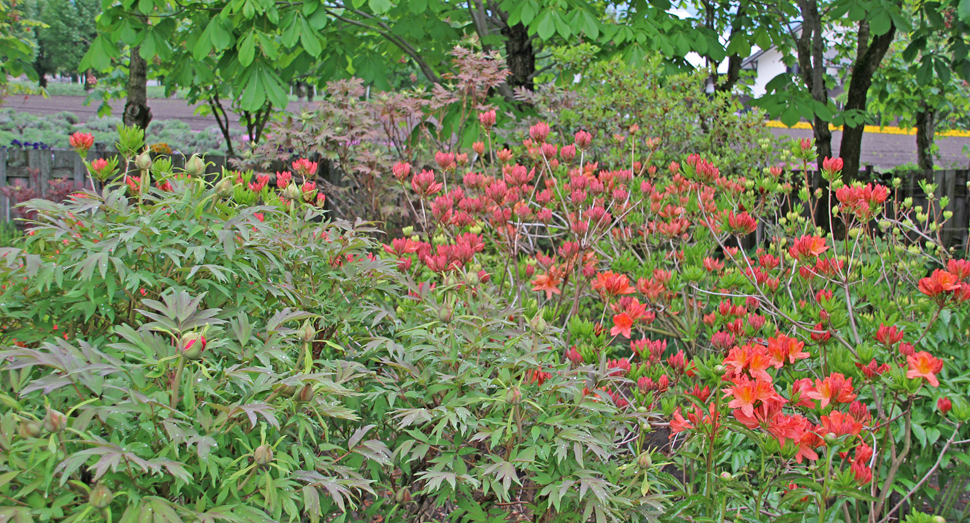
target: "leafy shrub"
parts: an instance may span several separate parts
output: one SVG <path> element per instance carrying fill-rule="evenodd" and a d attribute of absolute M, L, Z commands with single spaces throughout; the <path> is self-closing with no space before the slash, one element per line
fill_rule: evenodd
<path fill-rule="evenodd" d="M 159 188 L 115 186 L 100 194 L 84 191 L 62 204 L 35 199 L 26 206 L 37 215 L 24 248 L 1 248 L 3 282 L 1 336 L 10 347 L 3 351 L 5 412 L 0 417 L 0 444 L 4 457 L 4 496 L 16 504 L 1 509 L 6 517 L 141 519 L 152 514 L 164 521 L 229 518 L 239 520 L 319 518 L 335 504 L 347 508 L 372 488 L 364 474 L 373 463 L 387 461 L 390 452 L 381 444 L 361 437 L 368 431 L 335 426 L 334 418 L 358 419 L 342 402 L 354 396 L 367 370 L 358 363 L 336 357 L 347 332 L 359 328 L 367 305 L 383 287 L 385 267 L 360 255 L 367 249 L 366 229 L 320 222 L 318 212 L 304 204 L 288 213 L 275 206 L 238 207 L 198 180 L 169 172 L 156 162 L 154 176 Z M 338 449 L 349 442 L 354 461 Z"/>

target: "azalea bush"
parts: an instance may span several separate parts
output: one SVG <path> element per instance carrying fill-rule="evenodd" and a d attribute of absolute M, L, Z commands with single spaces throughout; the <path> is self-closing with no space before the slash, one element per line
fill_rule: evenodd
<path fill-rule="evenodd" d="M 825 159 L 824 175 L 836 190 L 824 201 L 804 175 L 790 177 L 777 161 L 806 172 L 815 150 L 807 139 L 781 154 L 766 150 L 762 167 L 739 175 L 723 175 L 714 163 L 697 155 L 663 165 L 654 163 L 659 145 L 634 124 L 612 143 L 627 143 L 628 164 L 613 167 L 588 160 L 595 138 L 584 130 L 565 136 L 541 121 L 530 128 L 521 148 L 496 148 L 489 134 L 497 115 L 489 110 L 478 114 L 486 139 L 472 146 L 482 157 L 498 159 L 461 168 L 449 152 L 436 155 L 439 169 L 417 169 L 404 161 L 392 167 L 418 217 L 416 226 L 384 247 L 403 273 L 429 284 L 472 278 L 483 263 L 508 302 L 523 304 L 526 312 L 517 322 L 562 329 L 560 360 L 588 373 L 582 394 L 626 412 L 655 412 L 667 421 L 640 425 L 633 437 L 616 437 L 613 459 L 637 464 L 644 454 L 666 474 L 666 514 L 757 521 L 800 520 L 891 521 L 915 503 L 959 496 L 967 485 L 958 479 L 938 492 L 927 484 L 967 465 L 958 459 L 968 441 L 967 346 L 955 340 L 967 334 L 970 263 L 943 249 L 937 232 L 948 216 L 946 202 L 931 198 L 929 208 L 913 208 L 911 202 L 893 199 L 893 187 L 841 184 L 841 160 Z M 844 238 L 828 236 L 809 219 L 819 207 L 844 224 Z M 740 248 L 756 233 L 765 242 L 745 251 Z M 532 372 L 548 372 L 540 362 Z"/>

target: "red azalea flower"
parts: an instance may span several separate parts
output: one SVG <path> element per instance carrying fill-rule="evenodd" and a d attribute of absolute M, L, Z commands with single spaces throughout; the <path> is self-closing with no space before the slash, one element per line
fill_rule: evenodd
<path fill-rule="evenodd" d="M 825 434 L 832 433 L 837 436 L 852 435 L 859 435 L 862 430 L 863 426 L 850 415 L 839 411 L 833 411 L 827 416 L 821 416 L 821 424 L 819 427 L 819 432 Z"/>
<path fill-rule="evenodd" d="M 632 333 L 633 319 L 625 312 L 613 317 L 614 326 L 612 328 L 610 332 L 611 336 L 622 335 L 627 338 L 630 338 Z"/>
<path fill-rule="evenodd" d="M 789 254 L 798 261 L 803 261 L 809 258 L 816 258 L 830 248 L 825 243 L 824 239 L 817 236 L 811 236 L 805 235 L 795 241 L 793 245 L 789 250 Z"/>
<path fill-rule="evenodd" d="M 636 289 L 630 286 L 628 278 L 625 274 L 616 274 L 611 271 L 596 274 L 596 279 L 592 285 L 593 289 L 610 296 L 616 296 L 635 293 Z"/>

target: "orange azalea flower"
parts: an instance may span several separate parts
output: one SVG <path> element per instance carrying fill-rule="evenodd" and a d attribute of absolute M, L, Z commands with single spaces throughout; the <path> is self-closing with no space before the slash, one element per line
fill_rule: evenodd
<path fill-rule="evenodd" d="M 793 405 L 809 408 L 814 408 L 815 406 L 814 401 L 807 394 L 813 390 L 811 378 L 801 378 L 792 383 L 791 399 L 794 401 L 797 397 L 797 402 Z"/>
<path fill-rule="evenodd" d="M 722 390 L 725 394 L 725 398 L 732 397 L 733 399 L 728 403 L 728 407 L 734 409 L 738 409 L 746 416 L 751 418 L 754 414 L 755 402 L 764 402 L 777 396 L 777 395 L 771 383 L 760 379 L 751 380 L 743 376 L 737 381 L 733 385 Z"/>
<path fill-rule="evenodd" d="M 815 389 L 807 393 L 807 397 L 821 401 L 820 408 L 824 408 L 831 403 L 851 403 L 857 396 L 852 385 L 852 378 L 846 379 L 844 375 L 840 373 L 834 373 L 822 380 L 815 380 Z"/>
<path fill-rule="evenodd" d="M 959 289 L 961 285 L 957 276 L 946 271 L 936 269 L 930 277 L 922 278 L 918 283 L 918 288 L 920 292 L 932 298 L 936 298 L 941 294 L 950 292 Z"/>
<path fill-rule="evenodd" d="M 679 407 L 675 410 L 673 417 L 670 422 L 671 435 L 690 429 L 696 429 L 703 424 L 712 428 L 710 429 L 716 432 L 719 427 L 719 413 L 715 408 L 714 403 L 710 403 L 706 412 L 695 407 L 689 412 L 686 419 L 683 416 Z"/>
<path fill-rule="evenodd" d="M 748 361 L 748 370 L 750 375 L 754 378 L 770 383 L 773 381 L 772 377 L 766 372 L 767 368 L 771 366 L 771 359 L 766 352 L 764 347 L 759 344 L 754 346 L 749 346 L 750 354 Z"/>
<path fill-rule="evenodd" d="M 688 421 L 682 416 L 680 407 L 677 407 L 669 424 L 672 434 L 676 434 L 696 427 Z"/>
<path fill-rule="evenodd" d="M 754 409 L 753 415 L 749 416 L 740 408 L 734 409 L 733 414 L 736 419 L 748 428 L 753 429 L 759 427 L 763 423 L 770 423 L 769 432 L 773 431 L 772 427 L 780 423 L 784 417 L 781 413 L 782 406 L 788 401 L 776 395 L 774 397 L 762 402 L 759 406 Z"/>
<path fill-rule="evenodd" d="M 593 289 L 611 296 L 616 296 L 635 293 L 635 289 L 629 284 L 629 280 L 625 274 L 616 274 L 611 271 L 601 273 L 596 273 L 596 279 L 592 285 Z"/>
<path fill-rule="evenodd" d="M 620 334 L 627 338 L 630 338 L 632 333 L 633 319 L 625 312 L 613 317 L 614 326 L 612 328 L 610 332 L 611 336 L 616 336 Z"/>
<path fill-rule="evenodd" d="M 942 369 L 943 365 L 943 361 L 936 358 L 927 352 L 922 351 L 911 356 L 907 356 L 907 360 L 909 367 L 906 377 L 911 379 L 921 377 L 925 378 L 932 387 L 939 387 L 939 382 L 936 376 Z"/>
<path fill-rule="evenodd" d="M 794 364 L 797 360 L 809 358 L 810 354 L 802 350 L 805 344 L 793 338 L 781 334 L 776 337 L 768 339 L 768 352 L 771 358 L 771 365 L 777 368 L 781 368 L 787 359 L 789 363 Z"/>
<path fill-rule="evenodd" d="M 799 446 L 795 459 L 797 463 L 802 464 L 804 457 L 814 461 L 818 459 L 818 455 L 814 450 L 822 444 L 822 440 L 816 433 L 811 430 L 806 430 L 797 441 Z"/>
<path fill-rule="evenodd" d="M 553 294 L 561 294 L 561 290 L 559 288 L 561 281 L 559 277 L 550 271 L 545 274 L 537 276 L 532 280 L 533 287 L 533 291 L 544 291 L 546 294 L 546 299 L 551 299 Z"/>
<path fill-rule="evenodd" d="M 789 254 L 797 260 L 801 261 L 808 258 L 816 258 L 830 248 L 825 244 L 825 240 L 822 237 L 805 235 L 795 241 L 793 245 L 789 250 Z"/>
<path fill-rule="evenodd" d="M 824 434 L 833 433 L 837 436 L 852 435 L 859 435 L 863 427 L 862 424 L 855 420 L 851 415 L 837 411 L 833 411 L 827 416 L 821 416 L 821 424 L 818 431 Z"/>
<path fill-rule="evenodd" d="M 770 383 L 774 380 L 765 370 L 771 366 L 771 359 L 766 352 L 764 347 L 760 345 L 746 345 L 740 348 L 735 347 L 730 350 L 728 356 L 724 359 L 723 363 L 729 370 L 728 375 L 739 376 L 744 370 L 748 370 L 751 377 Z"/>

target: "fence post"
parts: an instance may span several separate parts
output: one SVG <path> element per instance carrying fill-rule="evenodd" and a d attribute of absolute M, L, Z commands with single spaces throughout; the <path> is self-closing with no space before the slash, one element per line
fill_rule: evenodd
<path fill-rule="evenodd" d="M 48 192 L 52 173 L 52 151 L 48 150 L 38 150 L 38 167 L 40 171 L 39 177 L 40 191 L 43 197 L 46 197 Z"/>
<path fill-rule="evenodd" d="M 86 168 L 82 159 L 79 154 L 75 154 L 73 170 L 73 177 L 76 190 L 82 190 L 85 188 Z M 87 155 L 89 159 L 93 156 L 93 152 L 89 151 Z"/>
<path fill-rule="evenodd" d="M 8 185 L 7 180 L 7 173 L 6 168 L 7 164 L 8 150 L 6 147 L 0 147 L 0 187 L 5 187 Z M 9 200 L 6 196 L 0 195 L 0 221 L 10 222 L 10 217 Z"/>

